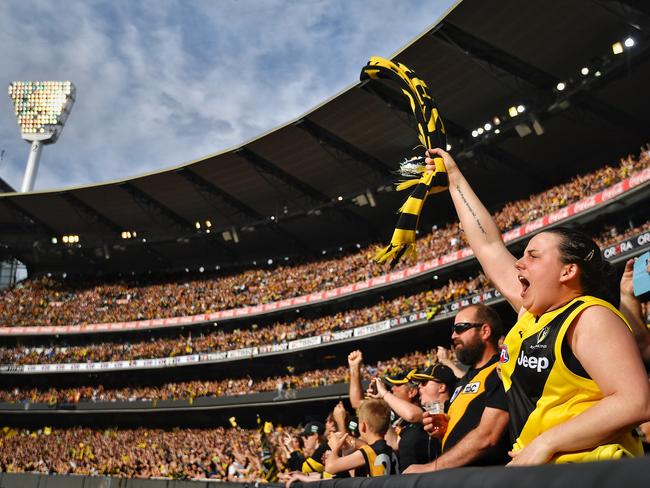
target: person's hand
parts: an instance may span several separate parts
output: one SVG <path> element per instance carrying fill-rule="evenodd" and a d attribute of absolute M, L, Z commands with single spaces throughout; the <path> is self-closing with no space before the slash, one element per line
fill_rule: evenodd
<path fill-rule="evenodd" d="M 426 156 L 425 161 L 426 167 L 426 171 L 435 171 L 436 167 L 435 168 L 434 157 L 442 157 L 448 175 L 451 175 L 451 173 L 458 171 L 458 167 L 456 163 L 449 153 L 444 150 L 440 148 L 434 148 L 426 150 Z"/>
<path fill-rule="evenodd" d="M 437 354 L 436 352 L 438 362 L 445 364 L 451 361 L 450 352 L 450 351 L 442 346 L 438 346 L 437 349 Z"/>
<path fill-rule="evenodd" d="M 428 464 L 412 464 L 405 470 L 400 474 L 414 474 L 431 472 L 436 470 L 436 465 L 435 461 Z"/>
<path fill-rule="evenodd" d="M 423 413 L 422 421 L 424 430 L 429 436 L 433 436 L 434 432 L 433 419 L 431 413 L 425 410 Z"/>
<path fill-rule="evenodd" d="M 506 466 L 516 466 L 539 465 L 547 463 L 553 456 L 554 452 L 543 437 L 539 436 L 532 441 L 532 442 L 522 449 L 510 451 L 508 453 L 512 459 Z"/>
<path fill-rule="evenodd" d="M 288 433 L 283 436 L 282 442 L 287 449 L 291 450 L 292 446 L 291 436 Z"/>
<path fill-rule="evenodd" d="M 375 384 L 376 384 L 377 396 L 382 399 L 384 398 L 384 397 L 389 391 L 383 381 L 379 378 L 374 378 Z"/>
<path fill-rule="evenodd" d="M 423 428 L 429 437 L 430 436 L 438 439 L 442 439 L 446 433 L 446 429 L 441 426 L 439 421 L 435 427 L 434 424 L 434 420 L 432 414 L 424 409 L 422 418 Z M 448 417 L 445 413 L 445 415 L 448 420 Z"/>
<path fill-rule="evenodd" d="M 376 383 L 377 378 L 372 378 L 366 391 L 366 397 L 374 399 L 381 398 L 377 389 L 373 387 Z"/>
<path fill-rule="evenodd" d="M 335 407 L 333 411 L 333 416 L 334 420 L 341 423 L 345 421 L 346 411 L 342 401 L 339 401 Z"/>
<path fill-rule="evenodd" d="M 621 278 L 620 285 L 620 290 L 621 296 L 632 297 L 634 296 L 633 277 L 633 270 L 635 259 L 630 259 L 626 262 L 623 274 Z"/>
<path fill-rule="evenodd" d="M 348 362 L 350 369 L 359 369 L 362 361 L 363 361 L 363 356 L 361 351 L 360 350 L 356 350 L 351 352 L 348 356 Z"/>
<path fill-rule="evenodd" d="M 333 432 L 328 439 L 328 444 L 330 448 L 333 452 L 338 453 L 348 437 L 348 433 Z"/>
<path fill-rule="evenodd" d="M 299 478 L 298 473 L 294 473 L 296 474 L 292 474 L 288 479 L 285 484 L 285 488 L 290 488 L 293 482 L 300 479 Z"/>

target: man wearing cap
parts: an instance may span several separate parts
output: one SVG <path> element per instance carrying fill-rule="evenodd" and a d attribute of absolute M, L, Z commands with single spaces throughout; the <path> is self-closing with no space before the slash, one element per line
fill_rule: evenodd
<path fill-rule="evenodd" d="M 305 426 L 300 436 L 303 440 L 303 451 L 306 457 L 302 464 L 301 471 L 289 473 L 288 478 L 285 478 L 285 487 L 290 488 L 295 481 L 306 483 L 317 481 L 324 477 L 325 473 L 324 465 L 325 463 L 324 456 L 329 447 L 326 439 L 323 438 L 325 431 L 325 425 L 317 421 L 310 421 Z"/>
<path fill-rule="evenodd" d="M 382 398 L 391 406 L 392 416 L 391 428 L 386 436 L 387 443 L 397 452 L 400 470 L 414 463 L 425 463 L 433 458 L 427 457 L 429 441 L 428 435 L 424 432 L 422 424 L 422 410 L 417 399 L 418 393 L 416 385 L 410 381 L 410 376 L 416 369 L 412 369 L 385 376 L 381 379 L 375 378 L 376 391 L 372 385 L 366 393 L 369 398 Z M 361 383 L 360 366 L 363 358 L 361 351 L 353 351 L 348 357 L 350 369 L 350 399 L 352 406 L 356 409 L 363 399 Z"/>
<path fill-rule="evenodd" d="M 444 404 L 449 400 L 457 380 L 452 371 L 444 365 L 436 364 L 435 366 L 409 371 L 405 378 L 417 389 L 420 395 L 415 397 L 422 406 L 425 401 L 439 401 Z M 421 420 L 417 423 L 412 423 L 400 432 L 399 448 L 405 450 L 405 455 L 408 465 L 425 463 L 437 458 L 441 452 L 441 444 L 439 439 L 419 434 L 424 431 Z M 416 407 L 419 414 L 419 418 L 422 419 L 423 411 L 417 404 L 405 401 L 385 388 L 381 382 L 377 382 L 378 396 L 387 401 L 393 410 L 399 414 L 409 415 L 412 408 Z M 394 381 L 395 377 L 385 376 L 384 381 L 390 382 Z"/>
<path fill-rule="evenodd" d="M 324 463 L 323 456 L 329 448 L 327 442 L 322 437 L 325 431 L 325 427 L 323 423 L 316 421 L 311 421 L 306 424 L 301 435 L 304 441 L 304 451 L 308 454 L 302 466 L 302 472 L 306 474 L 313 473 L 322 473 L 324 470 Z"/>
<path fill-rule="evenodd" d="M 417 385 L 420 397 L 420 401 L 422 405 L 429 401 L 441 402 L 447 407 L 452 394 L 455 390 L 458 379 L 450 368 L 444 364 L 437 363 L 414 372 L 411 376 L 411 381 Z"/>
<path fill-rule="evenodd" d="M 453 346 L 459 360 L 471 367 L 464 377 L 460 379 L 452 395 L 448 412 L 448 426 L 442 441 L 443 454 L 433 462 L 409 467 L 405 474 L 427 472 L 451 467 L 505 464 L 508 460 L 509 443 L 507 437 L 507 426 L 509 418 L 504 388 L 496 370 L 498 363 L 498 341 L 503 329 L 501 321 L 497 313 L 491 308 L 482 304 L 475 304 L 460 310 L 455 318 L 452 335 Z M 432 430 L 431 417 L 425 412 L 423 421 L 427 432 Z"/>

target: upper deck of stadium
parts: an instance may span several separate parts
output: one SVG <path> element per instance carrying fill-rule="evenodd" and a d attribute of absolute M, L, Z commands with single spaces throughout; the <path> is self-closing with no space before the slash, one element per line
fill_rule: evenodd
<path fill-rule="evenodd" d="M 324 249 L 352 243 L 385 240 L 392 229 L 396 210 L 405 196 L 391 191 L 398 162 L 416 153 L 417 138 L 403 100 L 392 85 L 374 82 L 358 83 L 299 118 L 242 145 L 177 167 L 127 180 L 47 192 L 0 195 L 0 259 L 14 257 L 27 264 L 31 271 L 137 271 L 220 265 L 295 254 L 318 254 Z M 516 2 L 511 0 L 488 4 L 477 0 L 464 0 L 443 18 L 393 57 L 415 70 L 428 85 L 439 106 L 453 151 L 488 206 L 541 190 L 627 152 L 634 152 L 649 139 L 650 101 L 645 93 L 650 73 L 650 43 L 639 26 L 650 26 L 650 7 L 639 1 Z M 436 196 L 423 217 L 423 226 L 452 219 L 451 207 L 444 196 Z M 630 36 L 637 44 L 619 55 L 612 54 L 612 44 Z M 499 135 L 493 129 L 474 138 L 471 132 L 496 118 L 500 117 Z M 63 246 L 60 239 L 64 235 L 80 235 L 80 246 Z M 510 118 L 508 108 L 523 105 L 524 112 Z M 137 239 L 122 240 L 123 231 L 137 232 Z M 560 81 L 568 84 L 562 92 L 555 88 Z M 589 76 L 580 74 L 581 67 L 589 67 Z"/>

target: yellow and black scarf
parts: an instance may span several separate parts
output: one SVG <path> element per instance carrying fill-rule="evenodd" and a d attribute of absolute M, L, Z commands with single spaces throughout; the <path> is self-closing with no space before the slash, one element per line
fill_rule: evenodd
<path fill-rule="evenodd" d="M 415 254 L 416 229 L 425 200 L 430 195 L 448 189 L 448 178 L 442 158 L 438 157 L 434 159 L 436 170 L 432 172 L 424 173 L 424 157 L 416 157 L 401 163 L 400 172 L 403 176 L 414 176 L 402 182 L 395 188 L 399 191 L 415 186 L 407 200 L 398 211 L 399 217 L 389 246 L 378 251 L 373 259 L 381 264 L 391 258 L 391 268 L 395 266 L 402 256 Z M 373 56 L 361 72 L 360 79 L 388 79 L 398 83 L 411 108 L 416 120 L 419 140 L 425 150 L 429 148 L 439 148 L 446 149 L 446 136 L 445 129 L 436 104 L 429 94 L 425 82 L 419 79 L 414 72 L 402 64 L 379 57 Z"/>

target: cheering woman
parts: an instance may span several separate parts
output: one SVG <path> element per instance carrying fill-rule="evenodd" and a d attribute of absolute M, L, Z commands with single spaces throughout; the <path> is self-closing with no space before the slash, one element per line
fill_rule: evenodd
<path fill-rule="evenodd" d="M 650 419 L 650 385 L 633 336 L 624 318 L 609 301 L 608 285 L 615 283 L 606 273 L 607 266 L 597 245 L 585 234 L 566 228 L 553 228 L 535 235 L 529 242 L 521 259 L 514 257 L 503 243 L 499 229 L 462 174 L 451 156 L 441 149 L 428 149 L 427 154 L 427 170 L 434 170 L 433 158 L 442 157 L 448 172 L 450 193 L 468 242 L 488 277 L 518 314 L 518 320 L 508 334 L 500 351 L 501 372 L 507 395 L 510 414 L 510 432 L 513 442 L 510 465 L 523 465 L 601 460 L 643 455 L 641 444 L 632 432 L 636 425 Z"/>

